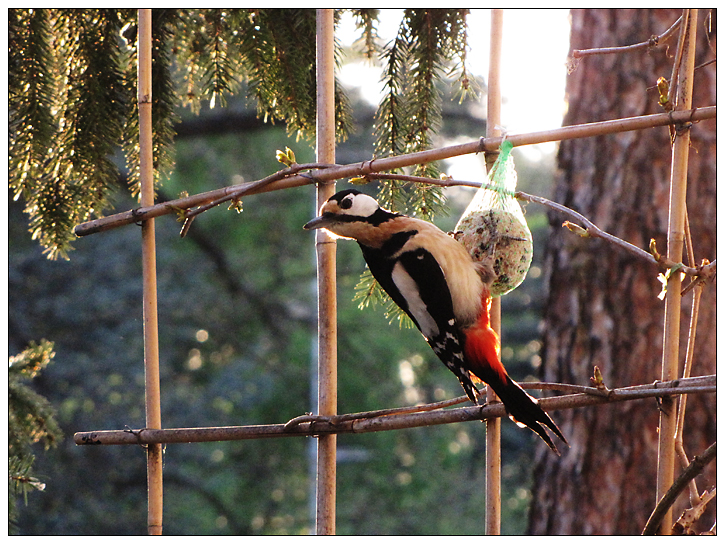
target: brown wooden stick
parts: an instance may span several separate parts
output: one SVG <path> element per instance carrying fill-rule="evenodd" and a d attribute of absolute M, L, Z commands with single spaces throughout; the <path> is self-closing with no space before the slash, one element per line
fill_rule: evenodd
<path fill-rule="evenodd" d="M 516 199 L 543 205 L 555 210 L 585 226 L 584 228 L 566 221 L 563 225 L 582 236 L 601 238 L 620 247 L 639 258 L 660 266 L 665 270 L 669 269 L 675 266 L 680 266 L 680 271 L 701 281 L 711 281 L 715 275 L 717 266 L 715 260 L 698 267 L 689 267 L 682 264 L 677 264 L 662 256 L 656 257 L 652 254 L 599 228 L 587 218 L 575 210 L 545 198 L 519 191 L 511 195 Z M 480 187 L 489 185 L 477 182 L 447 179 L 436 179 L 407 175 L 380 173 L 370 173 L 363 177 L 367 179 L 390 179 L 450 187 L 457 186 Z"/>
<path fill-rule="evenodd" d="M 683 17 L 679 17 L 672 26 L 660 35 L 651 36 L 647 41 L 625 46 L 620 46 L 579 50 L 573 50 L 572 55 L 573 60 L 594 55 L 626 53 L 638 51 L 660 45 L 668 39 L 680 26 Z"/>
<path fill-rule="evenodd" d="M 678 263 L 682 261 L 685 232 L 686 202 L 690 140 L 690 129 L 682 132 L 677 131 L 672 150 L 669 208 L 667 258 L 672 262 Z M 661 380 L 671 380 L 679 377 L 681 298 L 681 274 L 668 275 L 665 303 Z M 676 432 L 677 422 L 676 401 L 672 398 L 663 398 L 664 410 L 660 411 L 656 495 L 656 500 L 660 501 L 673 484 L 676 459 Z M 683 49 L 682 56 L 683 67 L 679 73 L 677 95 L 674 103 L 676 110 L 690 110 L 692 103 L 693 77 L 694 73 L 698 10 L 692 9 L 684 12 L 678 49 Z M 668 509 L 661 520 L 660 530 L 663 535 L 670 535 L 672 526 L 672 512 Z M 681 64 L 681 52 L 676 55 L 676 63 Z"/>
<path fill-rule="evenodd" d="M 488 405 L 463 407 L 455 409 L 439 409 L 414 413 L 382 415 L 347 419 L 345 415 L 338 415 L 338 420 L 330 419 L 306 421 L 294 426 L 284 424 L 220 427 L 164 429 L 118 430 L 78 432 L 74 436 L 74 442 L 78 445 L 132 445 L 158 443 L 178 443 L 223 441 L 349 433 L 365 433 L 504 417 L 506 413 L 501 402 Z M 539 403 L 545 411 L 560 410 L 653 397 L 662 397 L 690 393 L 712 393 L 716 391 L 716 374 L 673 381 L 611 389 L 607 395 L 596 393 L 580 393 L 539 399 Z M 519 383 L 523 388 L 561 389 L 568 390 L 568 385 L 547 384 L 545 388 L 539 383 Z"/>
<path fill-rule="evenodd" d="M 229 200 L 243 196 L 312 184 L 314 180 L 310 177 L 298 173 L 267 184 L 259 185 L 259 181 L 240 184 L 181 198 L 147 207 L 142 207 L 89 221 L 75 226 L 74 233 L 78 236 L 85 236 L 164 215 L 173 214 L 220 199 Z M 576 138 L 581 138 L 699 121 L 716 117 L 716 105 L 691 110 L 650 115 L 590 123 L 531 133 L 508 135 L 507 138 L 515 147 Z M 482 138 L 477 141 L 392 157 L 376 159 L 345 165 L 333 166 L 316 171 L 315 179 L 323 182 L 352 177 L 360 177 L 370 173 L 397 169 L 412 165 L 437 161 L 457 156 L 497 150 L 503 141 L 502 137 Z"/>
<path fill-rule="evenodd" d="M 154 219 L 143 221 L 142 228 L 143 295 L 143 322 L 146 416 L 146 427 L 161 429 L 157 292 L 155 230 Z M 153 154 L 152 129 L 152 26 L 150 9 L 138 9 L 139 32 L 138 37 L 138 91 L 141 203 L 146 206 L 152 206 L 154 201 Z M 147 530 L 150 535 L 158 535 L 162 534 L 163 510 L 163 467 L 161 445 L 149 445 L 147 452 L 147 495 L 148 499 L 147 520 Z"/>

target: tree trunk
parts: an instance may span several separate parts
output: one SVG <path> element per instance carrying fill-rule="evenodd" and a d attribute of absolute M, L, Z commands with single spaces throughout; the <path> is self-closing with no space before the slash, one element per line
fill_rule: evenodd
<path fill-rule="evenodd" d="M 581 238 L 561 227 L 564 218 L 552 212 L 546 257 L 549 291 L 543 327 L 543 374 L 546 381 L 588 385 L 595 365 L 600 368 L 608 388 L 649 383 L 660 379 L 663 338 L 664 303 L 657 297 L 661 288 L 656 267 L 638 259 L 601 240 Z M 572 446 L 559 458 L 540 447 L 536 457 L 529 532 L 535 534 L 640 534 L 655 504 L 659 416 L 657 402 L 651 399 L 559 412 L 554 417 Z M 559 173 L 553 199 L 586 215 L 601 228 L 646 250 L 652 237 L 661 253 L 666 254 L 671 147 L 668 127 L 562 142 L 558 154 Z M 568 125 L 662 112 L 655 86 L 660 76 L 670 79 L 678 36 L 676 32 L 665 46 L 641 51 L 584 57 L 566 82 L 569 106 L 564 125 Z M 716 258 L 716 122 L 711 120 L 693 125 L 687 197 L 690 226 L 696 260 Z M 576 10 L 572 12 L 571 49 L 584 49 L 635 44 L 665 31 L 681 14 L 680 10 Z M 689 395 L 683 443 L 690 459 L 716 440 L 716 395 Z M 705 287 L 701 303 L 692 376 L 716 373 L 716 284 Z M 713 63 L 696 71 L 693 106 L 716 105 L 716 69 Z M 709 10 L 700 10 L 696 66 L 715 57 L 715 20 L 707 41 L 704 21 Z M 681 355 L 685 354 L 692 299 L 692 293 L 682 298 Z M 715 461 L 697 481 L 700 492 L 715 485 Z M 675 505 L 674 521 L 689 503 L 685 493 Z M 715 520 L 715 504 L 703 516 L 707 528 Z"/>

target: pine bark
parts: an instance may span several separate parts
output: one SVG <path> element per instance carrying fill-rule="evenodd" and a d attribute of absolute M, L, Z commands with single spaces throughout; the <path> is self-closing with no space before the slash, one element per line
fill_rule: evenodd
<path fill-rule="evenodd" d="M 545 260 L 549 291 L 543 326 L 542 372 L 546 381 L 588 385 L 594 366 L 599 367 L 609 388 L 648 383 L 660 379 L 664 312 L 656 268 L 600 240 L 581 238 L 561 227 L 563 218 L 552 212 Z M 655 504 L 659 408 L 653 400 L 642 400 L 554 413 L 554 418 L 572 445 L 559 459 L 538 446 L 528 532 L 534 534 L 640 534 Z M 652 237 L 665 254 L 668 229 L 668 211 L 671 147 L 668 127 L 561 142 L 558 154 L 558 173 L 553 199 L 586 215 L 601 228 L 646 250 Z M 662 112 L 655 85 L 659 76 L 670 78 L 678 33 L 664 46 L 636 52 L 583 57 L 567 81 L 569 108 L 564 123 L 568 125 Z M 696 260 L 716 258 L 716 122 L 712 120 L 692 126 L 687 203 Z M 680 16 L 680 10 L 572 10 L 571 50 L 635 44 L 662 33 Z M 716 440 L 716 395 L 689 395 L 684 438 L 686 453 L 692 458 Z M 716 284 L 706 287 L 701 304 L 692 376 L 716 373 Z M 693 106 L 716 105 L 716 69 L 713 63 L 696 71 Z M 715 22 L 707 38 L 705 25 L 699 23 L 696 66 L 715 57 Z M 682 305 L 681 354 L 685 354 L 692 295 L 685 296 Z M 700 492 L 715 485 L 715 461 L 697 481 Z M 686 496 L 675 505 L 674 521 L 688 504 Z M 715 519 L 715 504 L 704 516 L 708 527 Z M 708 10 L 700 10 L 699 17 L 703 23 Z"/>

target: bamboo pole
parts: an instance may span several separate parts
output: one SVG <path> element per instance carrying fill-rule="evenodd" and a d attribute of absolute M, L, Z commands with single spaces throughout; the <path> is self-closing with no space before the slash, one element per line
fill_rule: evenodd
<path fill-rule="evenodd" d="M 501 419 L 486 420 L 486 496 L 485 531 L 487 535 L 501 535 Z M 487 123 L 486 134 L 488 138 L 501 137 L 501 80 L 500 76 L 502 49 L 503 21 L 503 9 L 491 9 L 491 16 L 489 65 L 487 87 Z M 492 327 L 501 338 L 501 298 L 497 297 L 492 300 L 490 311 L 490 319 Z M 492 388 L 487 388 L 487 404 L 498 399 Z M 492 168 L 494 156 L 491 164 L 487 157 L 487 171 Z"/>
<path fill-rule="evenodd" d="M 668 259 L 677 262 L 681 262 L 685 236 L 686 198 L 688 159 L 690 140 L 690 130 L 686 129 L 682 131 L 677 131 L 672 153 L 671 183 L 669 209 Z M 681 274 L 670 274 L 668 281 L 665 305 L 664 341 L 661 380 L 675 380 L 678 376 L 681 299 Z M 676 459 L 675 450 L 675 441 L 677 418 L 675 398 L 665 397 L 660 415 L 658 461 L 657 492 L 656 503 L 665 495 L 673 483 Z M 691 109 L 698 9 L 691 9 L 684 13 L 684 19 L 681 32 L 685 34 L 684 64 L 679 74 L 677 110 L 686 110 Z M 672 513 L 670 509 L 663 518 L 660 528 L 661 534 L 670 534 L 672 525 Z"/>
<path fill-rule="evenodd" d="M 476 421 L 504 417 L 506 412 L 501 402 L 484 406 L 467 406 L 462 408 L 425 410 L 425 406 L 336 416 L 328 419 L 305 415 L 305 419 L 296 418 L 285 424 L 278 424 L 193 428 L 85 431 L 74 434 L 74 444 L 81 446 L 142 445 L 157 443 L 189 443 L 248 440 L 270 438 L 312 436 L 326 434 L 370 433 L 470 421 Z M 660 382 L 612 389 L 549 383 L 519 383 L 524 389 L 545 388 L 574 393 L 541 399 L 540 404 L 545 411 L 562 410 L 650 398 L 659 398 L 670 395 L 715 393 L 717 389 L 716 374 L 682 379 L 666 383 Z M 466 402 L 462 395 L 460 402 Z"/>
<path fill-rule="evenodd" d="M 154 219 L 149 219 L 142 222 L 143 301 L 143 318 L 146 412 L 146 428 L 161 430 L 158 329 L 156 275 L 155 234 Z M 147 207 L 154 206 L 154 184 L 153 171 L 151 46 L 152 42 L 151 27 L 151 9 L 138 9 L 138 91 L 141 205 Z M 162 456 L 161 444 L 148 445 L 147 453 L 148 518 L 147 527 L 149 535 L 162 535 L 163 503 Z"/>
<path fill-rule="evenodd" d="M 318 287 L 318 414 L 323 415 L 335 415 L 337 411 L 337 327 L 336 274 L 336 242 L 326 230 L 316 230 L 316 243 Z M 332 9 L 318 9 L 316 24 L 317 59 L 316 66 L 317 88 L 316 144 L 317 161 L 321 163 L 335 163 L 335 119 L 334 92 L 335 88 L 334 69 L 334 25 Z M 333 435 L 320 435 L 318 439 L 316 496 L 316 535 L 335 535 L 336 497 L 336 465 L 337 437 Z M 318 208 L 335 192 L 335 182 L 317 182 L 317 204 Z"/>
<path fill-rule="evenodd" d="M 148 219 L 170 214 L 177 214 L 181 211 L 206 204 L 224 197 L 250 195 L 302 186 L 322 182 L 397 169 L 418 164 L 438 161 L 458 156 L 497 150 L 502 142 L 502 137 L 493 137 L 456 145 L 391 157 L 380 158 L 344 165 L 333 165 L 317 171 L 314 180 L 309 175 L 295 174 L 267 183 L 263 181 L 248 182 L 169 201 L 151 206 L 138 208 L 89 221 L 76 226 L 74 232 L 78 237 L 90 235 Z M 516 147 L 570 139 L 590 137 L 699 121 L 716 118 L 716 105 L 689 110 L 596 122 L 529 133 L 507 135 L 507 139 Z"/>

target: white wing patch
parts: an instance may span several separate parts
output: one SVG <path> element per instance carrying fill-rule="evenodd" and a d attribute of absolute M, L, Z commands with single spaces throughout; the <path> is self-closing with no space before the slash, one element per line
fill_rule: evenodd
<path fill-rule="evenodd" d="M 408 309 L 417 322 L 422 333 L 427 340 L 434 338 L 439 334 L 439 329 L 434 319 L 429 312 L 425 304 L 419 294 L 419 288 L 414 280 L 406 271 L 402 264 L 398 261 L 393 268 L 392 275 L 392 279 L 401 294 L 408 304 Z"/>

